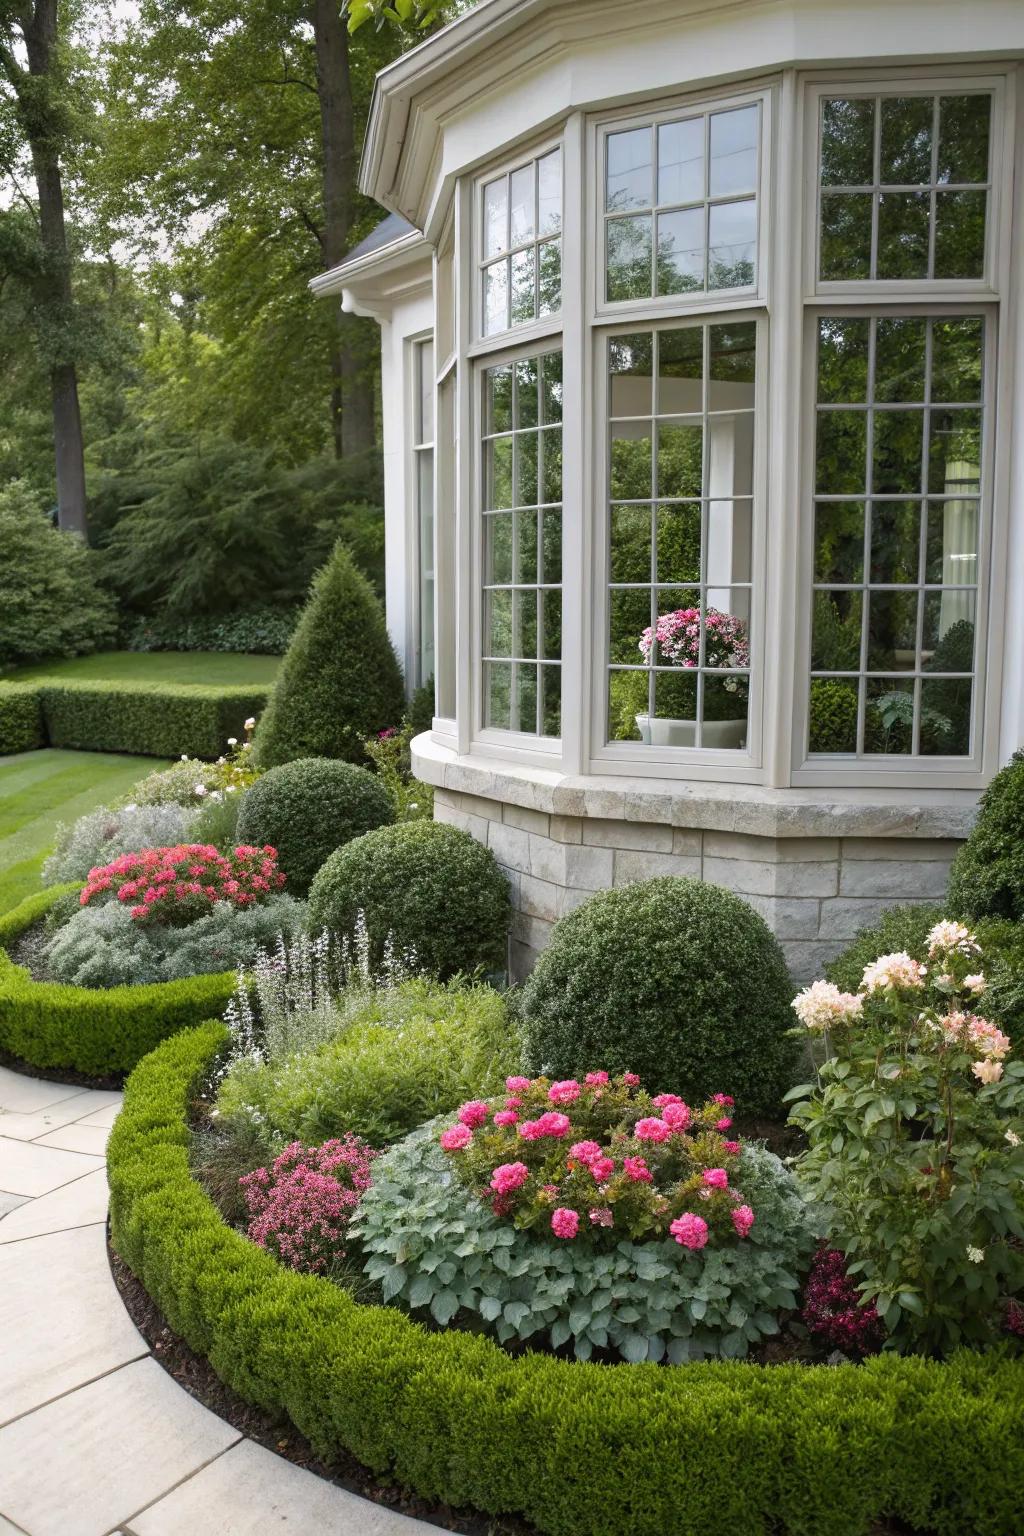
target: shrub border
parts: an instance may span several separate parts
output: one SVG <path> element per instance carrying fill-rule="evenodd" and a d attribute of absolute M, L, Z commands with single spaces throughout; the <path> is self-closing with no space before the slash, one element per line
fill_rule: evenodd
<path fill-rule="evenodd" d="M 79 888 L 78 882 L 53 887 L 28 897 L 0 919 L 0 1048 L 36 1069 L 70 1069 L 93 1077 L 129 1071 L 150 1051 L 172 1033 L 224 1012 L 237 983 L 234 971 L 151 984 L 103 989 L 36 981 L 7 955 L 5 946 L 45 915 L 60 897 Z"/>
<path fill-rule="evenodd" d="M 286 1414 L 326 1462 L 342 1447 L 379 1475 L 391 1476 L 429 1500 L 525 1517 L 550 1536 L 658 1536 L 665 1530 L 716 1536 L 742 1529 L 744 1536 L 866 1536 L 873 1521 L 888 1515 L 944 1536 L 1004 1536 L 1016 1526 L 1024 1475 L 1024 1363 L 1002 1353 L 958 1355 L 946 1363 L 885 1355 L 860 1366 L 817 1367 L 716 1362 L 676 1367 L 583 1364 L 536 1353 L 513 1358 L 488 1339 L 461 1331 L 429 1332 L 396 1309 L 363 1305 L 323 1280 L 290 1272 L 226 1224 L 190 1172 L 188 1109 L 194 1086 L 226 1044 L 225 1026 L 212 1021 L 167 1040 L 132 1073 L 108 1149 L 112 1243 L 173 1327 L 238 1395 L 270 1412 Z"/>

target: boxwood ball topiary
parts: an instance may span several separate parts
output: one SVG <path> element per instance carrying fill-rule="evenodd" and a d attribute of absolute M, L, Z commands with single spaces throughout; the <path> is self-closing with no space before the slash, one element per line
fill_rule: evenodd
<path fill-rule="evenodd" d="M 445 979 L 459 973 L 504 971 L 506 964 L 510 908 L 508 885 L 491 852 L 462 830 L 440 823 L 422 821 L 380 828 L 356 839 L 330 856 L 312 883 L 309 900 L 310 928 L 350 933 L 361 909 L 378 960 L 390 935 L 400 949 L 412 948 L 419 968 Z"/>
<path fill-rule="evenodd" d="M 721 1091 L 734 1096 L 741 1111 L 773 1111 L 791 1081 L 795 1045 L 790 1038 L 792 986 L 780 947 L 764 921 L 741 899 L 718 886 L 670 876 L 599 894 L 559 921 L 522 995 L 529 1070 L 564 1079 L 596 1069 L 636 1071 L 645 1084 L 699 1098 Z"/>
<path fill-rule="evenodd" d="M 1024 749 L 1020 749 L 993 779 L 982 797 L 976 826 L 954 860 L 950 875 L 947 905 L 949 915 L 973 919 L 987 917 L 1024 921 Z"/>
<path fill-rule="evenodd" d="M 363 834 L 392 822 L 394 815 L 391 797 L 374 773 L 341 760 L 322 758 L 303 758 L 271 769 L 259 778 L 245 794 L 237 822 L 237 841 L 262 846 L 269 844 L 277 849 L 279 866 L 285 874 L 290 894 L 305 895 L 318 871 L 332 852 Z"/>

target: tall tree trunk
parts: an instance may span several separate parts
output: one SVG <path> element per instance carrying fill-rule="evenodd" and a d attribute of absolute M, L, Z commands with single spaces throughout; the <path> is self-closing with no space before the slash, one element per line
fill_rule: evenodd
<path fill-rule="evenodd" d="M 84 451 L 74 353 L 66 339 L 71 327 L 73 301 L 59 153 L 59 121 L 52 97 L 52 69 L 57 38 L 57 0 L 35 0 L 34 9 L 24 18 L 23 29 L 29 68 L 28 88 L 18 92 L 20 113 L 29 143 L 37 191 L 44 262 L 35 285 L 51 358 L 50 375 L 59 525 L 86 535 L 86 505 Z"/>
<path fill-rule="evenodd" d="M 357 167 L 348 34 L 338 0 L 314 0 L 313 20 L 322 147 L 324 210 L 323 256 L 326 269 L 339 264 L 350 241 Z M 336 452 L 339 456 L 371 448 L 374 442 L 374 412 L 373 383 L 365 364 L 365 338 L 360 335 L 367 322 L 339 311 L 332 369 L 333 376 L 332 407 Z"/>

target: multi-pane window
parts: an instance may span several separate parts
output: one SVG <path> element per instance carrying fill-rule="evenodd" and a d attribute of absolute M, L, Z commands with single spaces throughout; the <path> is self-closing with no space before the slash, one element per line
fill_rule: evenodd
<path fill-rule="evenodd" d="M 561 693 L 562 470 L 562 354 L 556 350 L 487 368 L 483 373 L 484 427 L 482 460 L 483 560 L 483 640 L 482 693 L 484 726 L 552 738 L 560 735 Z"/>
<path fill-rule="evenodd" d="M 605 140 L 604 195 L 605 257 L 605 299 L 609 302 L 752 287 L 756 281 L 757 210 L 760 108 L 756 103 L 719 111 L 703 112 L 608 133 Z"/>
<path fill-rule="evenodd" d="M 809 716 L 809 752 L 962 757 L 971 753 L 972 698 L 976 651 L 986 329 L 982 315 L 854 315 L 821 317 L 817 323 L 814 579 Z"/>
<path fill-rule="evenodd" d="M 414 382 L 412 471 L 418 559 L 418 592 L 417 681 L 422 684 L 435 674 L 434 643 L 434 387 L 434 347 L 432 339 L 413 344 L 413 378 Z"/>
<path fill-rule="evenodd" d="M 983 278 L 990 177 L 991 93 L 831 95 L 821 102 L 819 279 L 826 281 L 895 280 L 975 280 Z"/>
<path fill-rule="evenodd" d="M 491 336 L 559 311 L 561 302 L 562 152 L 558 148 L 486 183 L 482 191 L 482 302 L 483 334 Z"/>
<path fill-rule="evenodd" d="M 741 749 L 746 745 L 750 678 L 756 322 L 741 319 L 644 330 L 608 338 L 609 474 L 608 738 L 667 746 Z"/>

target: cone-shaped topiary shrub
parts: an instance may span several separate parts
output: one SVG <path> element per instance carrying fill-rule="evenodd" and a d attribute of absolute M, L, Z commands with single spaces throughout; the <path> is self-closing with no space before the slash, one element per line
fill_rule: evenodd
<path fill-rule="evenodd" d="M 1020 749 L 994 778 L 983 795 L 976 824 L 967 841 L 958 853 L 951 869 L 947 903 L 948 915 L 969 918 L 992 917 L 1024 922 L 1024 749 Z"/>
<path fill-rule="evenodd" d="M 492 853 L 464 831 L 441 823 L 418 821 L 383 828 L 356 839 L 332 853 L 312 883 L 309 900 L 309 921 L 312 931 L 327 928 L 341 934 L 352 933 L 361 910 L 378 961 L 390 936 L 399 950 L 413 949 L 417 967 L 443 979 L 462 973 L 505 971 L 510 911 L 509 889 Z"/>
<path fill-rule="evenodd" d="M 346 546 L 339 542 L 330 559 L 313 580 L 310 596 L 281 667 L 279 677 L 254 739 L 255 760 L 263 769 L 313 755 L 364 763 L 363 740 L 401 720 L 405 705 L 401 671 L 386 628 L 383 612 L 367 580 L 356 568 Z"/>
<path fill-rule="evenodd" d="M 529 1070 L 562 1079 L 597 1069 L 638 1072 L 644 1084 L 700 1100 L 719 1092 L 734 1096 L 741 1112 L 773 1111 L 790 1084 L 795 1049 L 790 1037 L 792 987 L 780 946 L 762 919 L 742 899 L 715 885 L 669 876 L 598 894 L 559 921 L 522 994 Z"/>
<path fill-rule="evenodd" d="M 394 821 L 392 798 L 375 774 L 349 763 L 327 758 L 302 758 L 271 769 L 254 783 L 243 799 L 237 823 L 238 842 L 274 846 L 291 895 L 305 895 L 317 871 L 332 852 L 360 835 Z"/>

